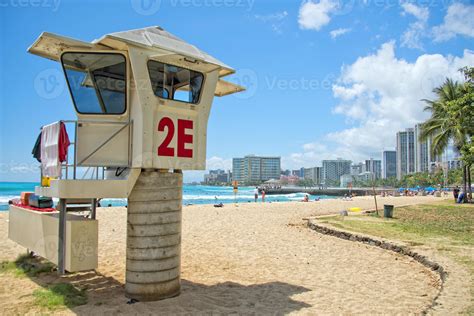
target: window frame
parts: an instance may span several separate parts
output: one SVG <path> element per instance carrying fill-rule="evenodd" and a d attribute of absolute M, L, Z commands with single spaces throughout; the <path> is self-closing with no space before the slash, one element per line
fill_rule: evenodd
<path fill-rule="evenodd" d="M 121 116 L 125 115 L 128 111 L 128 91 L 129 87 L 128 66 L 128 60 L 127 55 L 122 52 L 118 51 L 108 52 L 110 51 L 80 51 L 73 50 L 69 51 L 65 51 L 61 54 L 60 59 L 61 66 L 65 77 L 71 99 L 75 110 L 77 114 L 82 115 L 112 116 Z M 124 58 L 125 68 L 124 79 L 125 77 L 125 86 L 124 97 L 125 99 L 123 112 L 119 113 L 103 113 L 83 112 L 79 111 L 75 101 L 74 95 L 71 89 L 68 76 L 66 72 L 66 68 L 63 61 L 63 57 L 67 54 L 85 54 L 108 55 L 119 55 Z M 104 103 L 100 92 L 95 80 L 94 76 L 91 76 L 91 81 L 93 82 L 95 93 L 97 97 L 101 109 L 107 109 Z"/>
<path fill-rule="evenodd" d="M 206 77 L 205 73 L 186 67 L 180 66 L 173 64 L 160 61 L 161 60 L 153 59 L 149 58 L 146 63 L 147 71 L 151 90 L 153 95 L 157 98 L 168 101 L 179 102 L 179 103 L 193 106 L 197 105 L 201 103 L 201 99 L 206 81 Z M 150 62 L 154 62 L 159 63 L 170 66 L 176 67 L 187 70 L 192 71 L 201 75 L 203 79 L 201 85 L 198 98 L 196 102 L 195 103 L 169 98 L 163 98 L 157 95 L 153 89 L 153 85 L 149 66 Z M 166 88 L 162 88 L 168 91 L 168 95 L 170 93 Z M 173 92 L 173 98 L 174 96 L 174 92 L 178 91 L 179 89 Z"/>

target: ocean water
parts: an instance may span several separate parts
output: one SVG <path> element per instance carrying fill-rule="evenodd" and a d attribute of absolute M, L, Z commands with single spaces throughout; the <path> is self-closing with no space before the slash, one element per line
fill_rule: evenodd
<path fill-rule="evenodd" d="M 8 201 L 15 198 L 20 198 L 21 192 L 26 191 L 30 192 L 34 191 L 35 186 L 39 185 L 38 183 L 16 182 L 0 182 L 0 211 L 7 210 L 8 208 Z"/>
<path fill-rule="evenodd" d="M 234 196 L 232 187 L 222 187 L 198 185 L 184 185 L 183 190 L 183 205 L 204 204 L 231 203 L 237 202 L 240 203 L 246 203 L 254 201 L 253 191 L 255 187 L 243 187 L 239 188 L 238 193 Z M 8 201 L 15 198 L 19 198 L 22 191 L 34 191 L 34 187 L 39 183 L 2 182 L 0 183 L 0 211 L 8 210 Z M 291 193 L 293 194 L 270 195 L 266 195 L 266 202 L 279 202 L 298 201 L 304 199 L 305 193 Z M 104 199 L 100 202 L 102 206 L 126 206 L 126 199 Z M 333 197 L 323 195 L 319 196 L 311 196 L 309 198 L 313 200 L 318 197 L 322 199 Z M 261 200 L 261 196 L 259 196 L 259 203 Z"/>

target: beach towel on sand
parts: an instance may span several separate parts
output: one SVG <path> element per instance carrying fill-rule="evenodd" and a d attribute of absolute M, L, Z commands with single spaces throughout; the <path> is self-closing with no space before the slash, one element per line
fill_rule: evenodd
<path fill-rule="evenodd" d="M 61 173 L 61 162 L 66 160 L 67 154 L 67 148 L 70 144 L 68 136 L 63 123 L 61 122 L 57 122 L 43 127 L 41 137 L 41 163 L 43 174 L 43 176 L 52 177 L 60 177 Z"/>

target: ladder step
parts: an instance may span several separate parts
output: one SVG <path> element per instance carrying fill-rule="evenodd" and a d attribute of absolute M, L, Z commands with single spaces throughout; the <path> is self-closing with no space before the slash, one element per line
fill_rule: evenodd
<path fill-rule="evenodd" d="M 78 198 L 74 199 L 67 199 L 66 202 L 68 205 L 71 204 L 86 204 L 90 205 L 92 203 L 92 199 L 85 199 Z"/>
<path fill-rule="evenodd" d="M 66 210 L 68 212 L 89 212 L 91 210 L 90 207 L 91 206 L 73 206 L 71 207 L 67 207 Z"/>

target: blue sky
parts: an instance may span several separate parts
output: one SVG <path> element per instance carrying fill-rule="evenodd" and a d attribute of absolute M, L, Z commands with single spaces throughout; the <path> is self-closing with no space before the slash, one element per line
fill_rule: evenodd
<path fill-rule="evenodd" d="M 59 119 L 75 119 L 73 108 L 63 77 L 52 83 L 56 91 L 45 95 L 42 83 L 45 76 L 60 70 L 59 64 L 27 53 L 27 49 L 43 30 L 87 41 L 98 38 L 107 33 L 149 26 L 159 25 L 237 69 L 232 81 L 248 86 L 248 91 L 239 95 L 215 99 L 209 123 L 207 156 L 209 168 L 230 168 L 231 158 L 250 154 L 281 155 L 284 168 L 317 166 L 322 159 L 341 157 L 358 161 L 371 157 L 380 158 L 382 149 L 394 147 L 396 130 L 407 128 L 426 118 L 420 99 L 432 97 L 431 90 L 448 76 L 461 79 L 456 69 L 466 65 L 474 66 L 474 4 L 470 1 L 424 0 L 412 2 L 357 0 L 290 1 L 236 0 L 161 0 L 90 1 L 41 0 L 0 0 L 1 65 L 0 80 L 0 181 L 33 181 L 37 179 L 36 165 L 30 153 L 41 126 Z M 186 173 L 186 180 L 199 180 L 203 173 Z"/>

